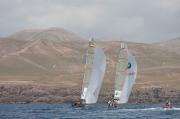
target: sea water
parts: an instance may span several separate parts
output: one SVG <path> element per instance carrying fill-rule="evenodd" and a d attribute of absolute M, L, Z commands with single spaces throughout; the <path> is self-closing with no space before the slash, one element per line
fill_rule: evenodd
<path fill-rule="evenodd" d="M 150 119 L 180 119 L 180 105 L 176 105 L 176 108 L 171 109 L 169 110 L 165 110 L 160 108 L 160 104 L 130 104 L 120 105 L 119 107 L 115 108 L 108 108 L 108 104 L 98 104 L 88 105 L 82 108 L 73 108 L 70 103 L 66 103 L 64 104 L 0 104 L 0 119 L 99 119 Z"/>

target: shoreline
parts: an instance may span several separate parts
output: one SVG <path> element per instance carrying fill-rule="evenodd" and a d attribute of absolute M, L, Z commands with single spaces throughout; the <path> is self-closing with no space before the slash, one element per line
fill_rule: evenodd
<path fill-rule="evenodd" d="M 56 87 L 46 86 L 28 85 L 24 85 L 4 84 L 0 84 L 0 103 L 47 103 L 51 104 L 52 103 L 68 103 L 72 102 L 77 101 L 80 99 L 80 95 L 81 89 L 75 88 L 66 88 Z M 180 103 L 180 91 L 179 91 L 175 89 L 167 89 L 156 87 L 151 87 L 153 88 L 139 89 L 133 89 L 129 99 L 129 103 L 162 103 L 169 99 L 174 103 Z M 99 96 L 98 103 L 104 103 L 111 99 L 112 94 L 113 96 L 113 92 L 112 90 L 108 90 L 102 89 Z"/>

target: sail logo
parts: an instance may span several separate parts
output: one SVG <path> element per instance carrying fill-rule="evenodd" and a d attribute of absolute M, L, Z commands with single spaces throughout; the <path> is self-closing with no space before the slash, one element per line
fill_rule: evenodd
<path fill-rule="evenodd" d="M 127 75 L 135 75 L 135 72 L 133 71 L 131 72 L 127 72 Z"/>
<path fill-rule="evenodd" d="M 114 98 L 119 98 L 121 95 L 121 91 L 117 90 L 115 90 L 115 94 Z"/>
<path fill-rule="evenodd" d="M 129 61 L 128 64 L 127 69 L 130 69 L 131 67 L 131 63 Z"/>
<path fill-rule="evenodd" d="M 133 70 L 128 70 L 127 68 L 126 73 L 128 75 L 132 75 L 130 76 L 135 75 L 135 71 Z"/>
<path fill-rule="evenodd" d="M 128 63 L 126 73 L 128 75 L 135 75 L 135 71 L 131 69 L 132 65 L 129 61 Z"/>

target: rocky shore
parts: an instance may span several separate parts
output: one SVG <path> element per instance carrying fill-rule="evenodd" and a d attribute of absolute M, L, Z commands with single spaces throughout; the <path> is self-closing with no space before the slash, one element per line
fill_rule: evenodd
<path fill-rule="evenodd" d="M 46 86 L 28 85 L 1 84 L 0 87 L 0 103 L 57 103 L 70 102 L 79 100 L 80 96 L 81 89 L 73 88 L 63 88 Z M 134 89 L 133 90 L 130 96 L 129 102 L 132 103 L 159 103 L 164 102 L 169 99 L 173 101 L 172 102 L 176 103 L 180 103 L 180 91 L 173 89 L 166 89 L 159 87 L 148 87 L 150 88 Z M 98 102 L 106 102 L 110 99 L 113 94 L 113 90 L 102 89 Z"/>

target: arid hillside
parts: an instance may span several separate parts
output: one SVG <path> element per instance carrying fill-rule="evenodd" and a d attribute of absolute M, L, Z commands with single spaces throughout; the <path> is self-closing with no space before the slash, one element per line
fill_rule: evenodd
<path fill-rule="evenodd" d="M 25 30 L 14 34 L 8 37 L 4 38 L 0 38 L 0 79 L 1 97 L 0 101 L 4 103 L 6 99 L 9 99 L 8 95 L 16 95 L 13 97 L 13 101 L 21 101 L 31 93 L 31 98 L 37 101 L 45 100 L 47 99 L 43 99 L 48 95 L 54 96 L 57 92 L 59 96 L 57 102 L 62 98 L 61 92 L 66 97 L 73 95 L 79 96 L 80 92 L 83 76 L 85 57 L 86 49 L 88 45 L 88 40 L 84 39 L 73 33 L 59 28 L 50 28 L 52 29 L 40 30 Z M 137 61 L 138 67 L 138 74 L 136 82 L 134 86 L 133 90 L 141 90 L 149 88 L 156 87 L 165 89 L 169 90 L 170 89 L 180 91 L 180 53 L 179 49 L 180 45 L 180 38 L 176 38 L 165 42 L 151 44 L 137 43 L 127 42 L 129 50 L 133 53 Z M 113 39 L 106 40 L 100 39 L 101 40 L 96 40 L 97 45 L 103 48 L 107 57 L 107 66 L 106 70 L 105 79 L 103 83 L 103 87 L 101 91 L 101 95 L 105 95 L 107 93 L 112 93 L 114 80 L 115 68 L 118 53 L 121 41 L 120 38 L 118 42 Z M 35 92 L 36 94 L 42 93 L 43 95 L 38 96 L 34 96 Z"/>

